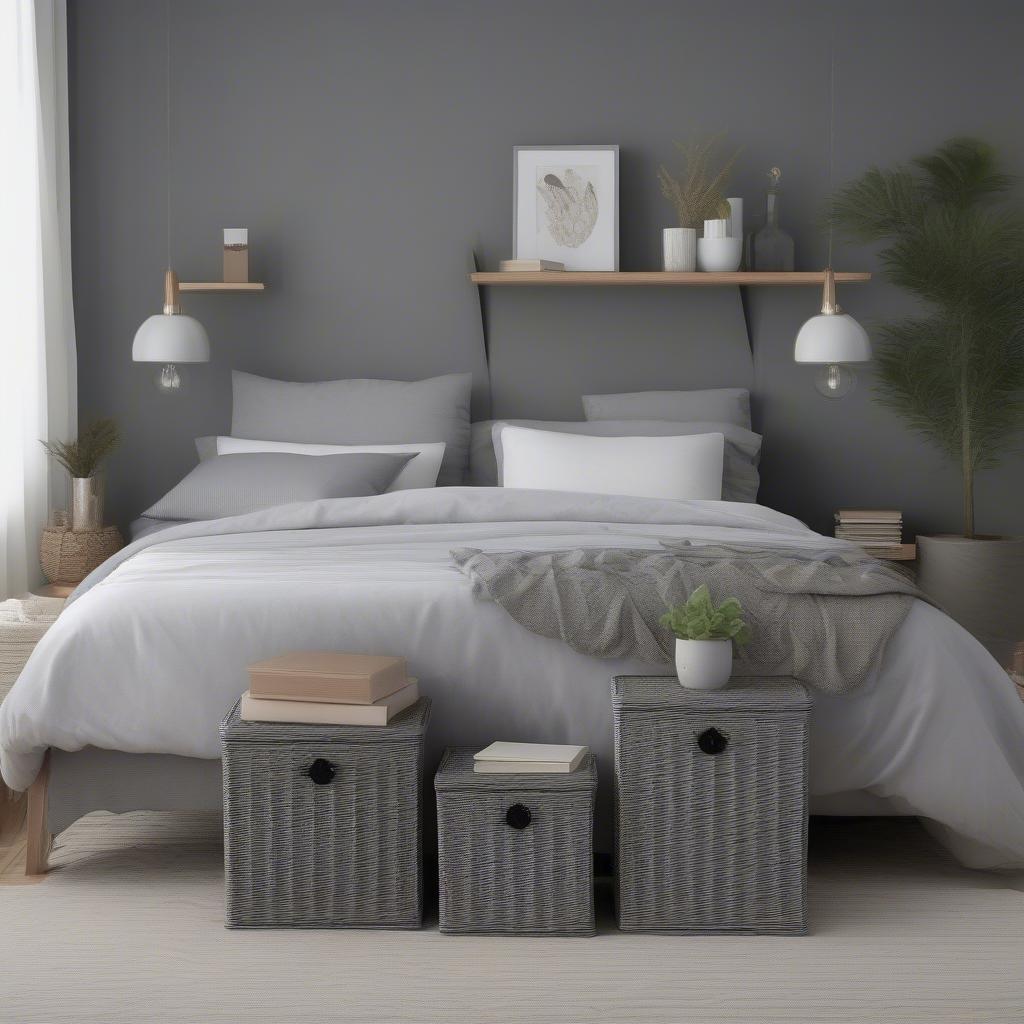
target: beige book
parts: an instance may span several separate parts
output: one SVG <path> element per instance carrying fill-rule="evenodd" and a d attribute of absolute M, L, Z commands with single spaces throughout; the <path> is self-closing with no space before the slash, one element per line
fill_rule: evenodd
<path fill-rule="evenodd" d="M 894 521 L 902 518 L 902 513 L 898 510 L 856 509 L 840 509 L 835 513 L 837 517 L 843 520 L 862 521 Z"/>
<path fill-rule="evenodd" d="M 511 259 L 499 261 L 499 270 L 503 272 L 529 272 L 552 271 L 565 271 L 564 262 L 541 259 Z"/>
<path fill-rule="evenodd" d="M 386 726 L 393 718 L 416 702 L 419 698 L 418 683 L 412 678 L 404 688 L 369 705 L 258 699 L 246 692 L 241 699 L 240 718 L 245 721 L 364 726 Z"/>
<path fill-rule="evenodd" d="M 291 700 L 305 702 L 326 702 L 368 705 L 399 690 L 409 682 L 405 659 L 399 657 L 327 651 L 304 651 L 284 654 L 249 666 L 250 693 L 254 698 L 274 700 Z"/>

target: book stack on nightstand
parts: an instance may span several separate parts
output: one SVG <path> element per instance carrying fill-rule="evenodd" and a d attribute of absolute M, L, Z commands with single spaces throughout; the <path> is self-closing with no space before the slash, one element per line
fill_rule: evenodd
<path fill-rule="evenodd" d="M 416 703 L 419 697 L 417 680 L 407 675 L 405 658 L 329 651 L 290 652 L 249 666 L 250 688 L 241 698 L 240 717 L 241 721 L 356 726 L 387 726 L 393 718 Z"/>
<path fill-rule="evenodd" d="M 913 560 L 916 556 L 915 545 L 902 543 L 903 524 L 902 513 L 898 510 L 872 509 L 841 509 L 835 513 L 835 537 L 855 543 L 877 558 L 899 561 Z"/>

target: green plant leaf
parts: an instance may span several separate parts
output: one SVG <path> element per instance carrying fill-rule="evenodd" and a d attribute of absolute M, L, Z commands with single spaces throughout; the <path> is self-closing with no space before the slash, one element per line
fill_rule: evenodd
<path fill-rule="evenodd" d="M 702 584 L 691 593 L 686 602 L 669 608 L 660 618 L 660 623 L 671 631 L 677 638 L 687 640 L 700 640 L 721 639 L 732 640 L 739 646 L 749 641 L 751 631 L 742 617 L 742 607 L 736 598 L 729 598 L 716 606 L 706 585 Z"/>

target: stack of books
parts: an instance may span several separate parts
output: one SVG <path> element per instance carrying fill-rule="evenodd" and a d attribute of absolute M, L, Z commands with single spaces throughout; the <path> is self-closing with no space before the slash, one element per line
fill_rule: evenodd
<path fill-rule="evenodd" d="M 539 774 L 556 773 L 567 774 L 576 770 L 583 761 L 588 751 L 587 746 L 496 742 L 474 755 L 474 772 L 485 774 Z"/>
<path fill-rule="evenodd" d="M 552 271 L 565 271 L 564 262 L 541 259 L 510 259 L 500 261 L 498 269 L 502 272 L 529 272 Z"/>
<path fill-rule="evenodd" d="M 894 548 L 902 543 L 902 513 L 898 510 L 842 509 L 835 513 L 835 537 L 850 541 L 868 549 Z"/>
<path fill-rule="evenodd" d="M 415 703 L 419 696 L 417 680 L 408 676 L 405 659 L 397 657 L 324 651 L 290 653 L 248 666 L 250 688 L 241 699 L 240 716 L 244 721 L 348 725 L 385 726 L 397 715 Z"/>

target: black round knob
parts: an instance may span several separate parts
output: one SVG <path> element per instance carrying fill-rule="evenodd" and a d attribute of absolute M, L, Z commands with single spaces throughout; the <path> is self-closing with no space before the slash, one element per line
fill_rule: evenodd
<path fill-rule="evenodd" d="M 701 733 L 698 737 L 698 746 L 705 753 L 711 755 L 716 755 L 724 751 L 728 745 L 728 737 L 713 727 Z"/>
<path fill-rule="evenodd" d="M 335 766 L 325 759 L 317 758 L 309 767 L 306 772 L 309 778 L 317 785 L 327 785 L 333 780 L 336 774 Z"/>
<path fill-rule="evenodd" d="M 528 807 L 518 803 L 511 806 L 507 809 L 505 819 L 507 824 L 514 829 L 521 830 L 529 826 L 532 820 L 532 814 Z"/>

